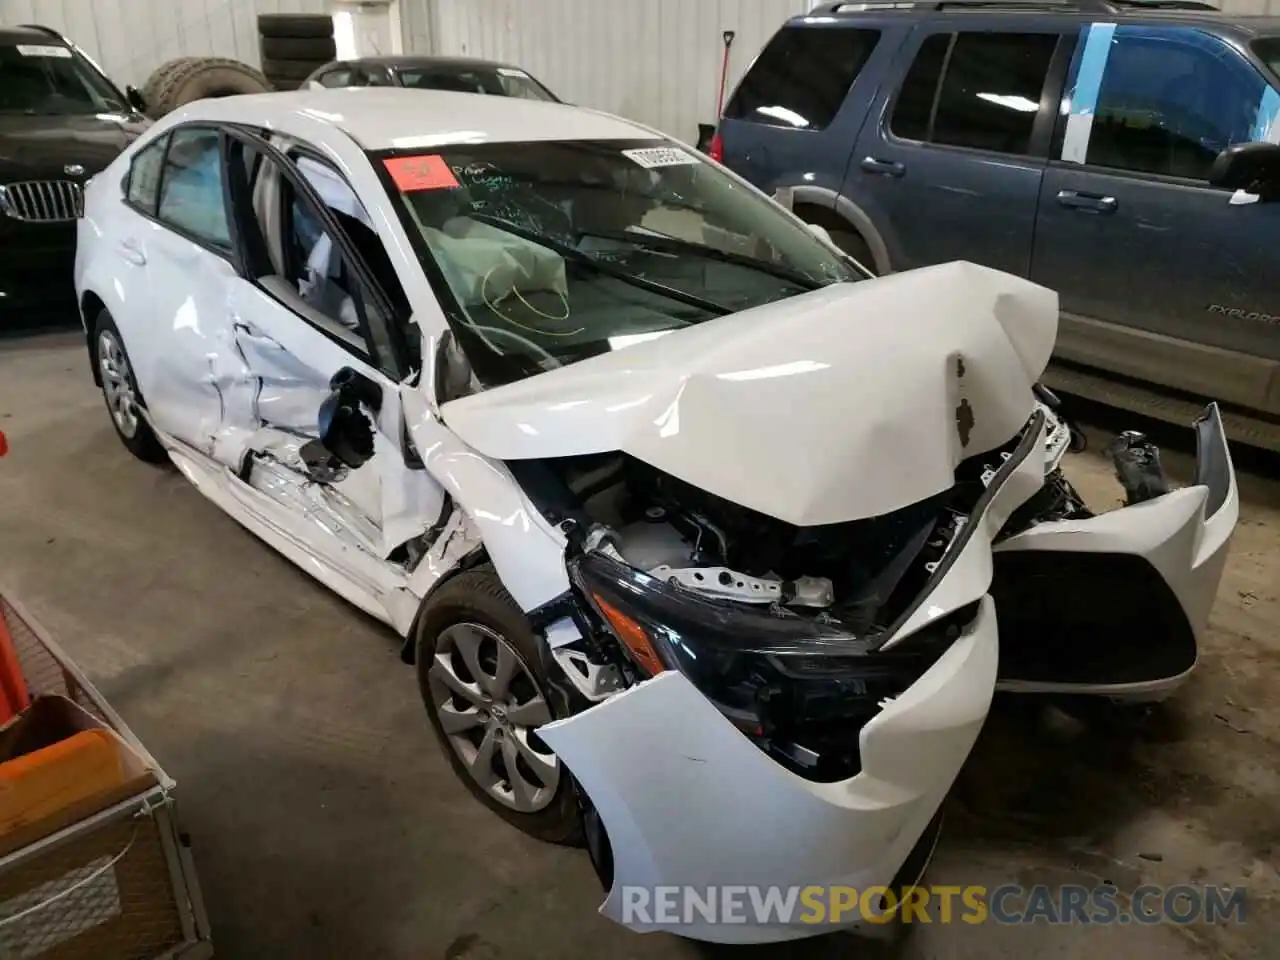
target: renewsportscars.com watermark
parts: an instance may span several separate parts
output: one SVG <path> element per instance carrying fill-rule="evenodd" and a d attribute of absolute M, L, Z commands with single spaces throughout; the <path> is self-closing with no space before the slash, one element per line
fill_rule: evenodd
<path fill-rule="evenodd" d="M 1246 890 L 1208 885 L 1140 886 L 1127 896 L 1114 886 L 961 886 L 933 885 L 910 887 L 898 892 L 880 885 L 859 890 L 849 886 L 725 886 L 700 888 L 672 886 L 622 888 L 622 922 L 629 925 L 734 924 L 823 924 L 888 923 L 899 918 L 906 923 L 1092 924 L 1239 923 L 1246 920 Z"/>

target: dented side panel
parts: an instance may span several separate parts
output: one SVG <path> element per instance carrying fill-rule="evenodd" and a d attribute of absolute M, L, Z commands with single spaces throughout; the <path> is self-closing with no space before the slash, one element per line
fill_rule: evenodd
<path fill-rule="evenodd" d="M 570 588 L 564 560 L 565 538 L 561 532 L 549 526 L 502 463 L 483 456 L 461 441 L 431 413 L 424 391 L 406 388 L 403 392 L 405 418 L 413 440 L 430 473 L 435 476 L 466 515 L 478 547 L 481 541 L 506 588 L 522 609 L 528 611 L 550 601 Z M 421 596 L 428 591 L 441 572 L 422 571 L 415 576 L 412 589 Z"/>

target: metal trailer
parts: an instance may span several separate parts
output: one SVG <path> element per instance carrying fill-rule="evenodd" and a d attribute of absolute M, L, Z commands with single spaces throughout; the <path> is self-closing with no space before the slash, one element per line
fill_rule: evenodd
<path fill-rule="evenodd" d="M 32 696 L 47 694 L 66 696 L 113 730 L 143 759 L 157 779 L 154 786 L 0 859 L 0 960 L 203 960 L 213 955 L 210 933 L 187 836 L 178 827 L 173 782 L 120 717 L 36 620 L 13 600 L 0 591 L 0 620 L 7 627 Z"/>

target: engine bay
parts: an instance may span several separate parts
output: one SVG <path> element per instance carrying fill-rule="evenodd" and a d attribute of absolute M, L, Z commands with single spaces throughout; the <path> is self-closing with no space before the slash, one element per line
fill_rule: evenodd
<path fill-rule="evenodd" d="M 1003 461 L 1021 438 L 1016 436 L 1003 448 L 965 460 L 957 470 L 954 486 L 938 495 L 881 516 L 821 526 L 798 527 L 731 502 L 626 455 L 617 453 L 510 463 L 513 473 L 550 521 L 589 531 L 593 546 L 608 544 L 624 562 L 665 582 L 713 599 L 784 608 L 864 637 L 885 629 L 919 595 Z M 1004 537 L 1044 520 L 1089 515 L 1054 460 L 1043 490 L 1010 521 Z"/>

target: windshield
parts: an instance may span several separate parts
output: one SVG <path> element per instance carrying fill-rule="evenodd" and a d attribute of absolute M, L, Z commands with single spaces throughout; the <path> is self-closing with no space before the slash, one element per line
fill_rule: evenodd
<path fill-rule="evenodd" d="M 55 44 L 0 44 L 0 112 L 40 115 L 89 114 L 122 111 L 125 107 L 113 87 L 81 58 L 66 46 Z"/>
<path fill-rule="evenodd" d="M 774 204 L 683 147 L 663 140 L 504 143 L 454 146 L 429 154 L 383 154 L 379 156 L 425 266 L 446 284 L 454 302 L 445 306 L 478 378 L 487 385 L 505 383 L 720 316 L 784 299 L 830 284 L 861 279 L 853 265 Z"/>

